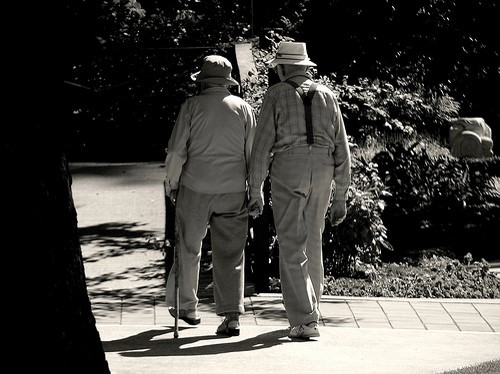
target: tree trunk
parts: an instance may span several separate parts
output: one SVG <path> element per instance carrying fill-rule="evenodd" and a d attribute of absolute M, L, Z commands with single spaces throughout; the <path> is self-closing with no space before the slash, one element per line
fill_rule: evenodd
<path fill-rule="evenodd" d="M 4 171 L 9 177 L 3 184 L 8 207 L 6 213 L 9 219 L 7 226 L 8 234 L 4 236 L 8 252 L 15 255 L 6 262 L 21 269 L 10 277 L 14 279 L 20 277 L 22 286 L 14 290 L 11 300 L 19 328 L 16 333 L 20 346 L 13 342 L 14 350 L 26 352 L 26 359 L 17 359 L 16 372 L 27 372 L 34 369 L 38 372 L 59 373 L 78 373 L 97 374 L 110 372 L 87 292 L 86 280 L 77 224 L 77 215 L 71 191 L 71 177 L 63 148 L 59 142 L 62 133 L 52 133 L 40 125 L 34 132 L 27 128 L 30 138 L 23 137 L 21 142 L 16 141 L 2 145 L 10 156 Z M 23 367 L 32 369 L 23 371 Z"/>

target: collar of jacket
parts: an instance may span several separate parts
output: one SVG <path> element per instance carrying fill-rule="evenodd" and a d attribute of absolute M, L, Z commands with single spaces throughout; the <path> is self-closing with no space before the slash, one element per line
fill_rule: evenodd
<path fill-rule="evenodd" d="M 202 94 L 219 93 L 230 94 L 229 90 L 225 87 L 221 86 L 216 86 L 218 87 L 209 87 L 201 91 L 201 95 Z"/>
<path fill-rule="evenodd" d="M 293 80 L 300 81 L 298 80 L 303 81 L 311 78 L 306 74 L 303 72 L 295 71 L 283 77 L 283 81 L 288 80 L 291 78 L 299 77 L 302 79 L 295 79 Z"/>

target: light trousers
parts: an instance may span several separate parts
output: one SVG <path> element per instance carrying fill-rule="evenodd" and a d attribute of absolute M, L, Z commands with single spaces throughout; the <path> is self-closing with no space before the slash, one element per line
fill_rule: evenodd
<path fill-rule="evenodd" d="M 177 194 L 176 207 L 176 248 L 178 252 L 179 276 L 179 309 L 189 311 L 197 310 L 199 300 L 197 295 L 198 289 L 202 242 L 207 233 L 208 226 L 210 227 L 214 299 L 216 307 L 216 312 L 219 316 L 229 312 L 244 313 L 244 251 L 246 244 L 248 228 L 248 212 L 246 206 L 246 192 L 217 194 L 206 194 L 193 191 L 181 185 Z M 168 307 L 173 307 L 175 294 L 174 284 L 175 278 L 174 266 L 173 265 L 167 280 L 166 291 L 166 302 Z"/>
<path fill-rule="evenodd" d="M 325 217 L 331 196 L 334 173 L 334 160 L 330 149 L 311 146 L 304 146 L 275 154 L 271 167 L 271 186 L 272 206 L 279 247 L 279 263 L 281 286 L 284 304 L 288 319 L 291 326 L 295 326 L 319 320 L 319 303 L 323 291 L 324 273 L 322 249 L 322 234 L 324 229 Z"/>

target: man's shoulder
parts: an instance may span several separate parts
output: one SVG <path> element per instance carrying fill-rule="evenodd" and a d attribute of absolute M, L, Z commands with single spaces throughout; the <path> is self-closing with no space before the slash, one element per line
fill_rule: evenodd
<path fill-rule="evenodd" d="M 195 95 L 190 95 L 185 97 L 183 103 L 185 105 L 187 105 L 196 101 L 199 100 L 199 94 L 193 94 Z"/>
<path fill-rule="evenodd" d="M 273 93 L 278 92 L 284 89 L 292 88 L 294 87 L 285 81 L 283 81 L 274 84 L 268 88 L 267 92 Z M 327 86 L 321 83 L 313 81 L 313 83 L 317 83 L 316 84 L 315 90 L 327 93 L 329 93 L 333 94 L 333 91 Z"/>
<path fill-rule="evenodd" d="M 331 94 L 333 94 L 333 92 L 331 88 L 321 83 L 317 82 L 316 83 L 316 91 L 323 92 Z"/>
<path fill-rule="evenodd" d="M 285 82 L 278 82 L 268 87 L 266 94 L 269 96 L 276 95 L 281 92 L 284 92 L 281 90 L 289 89 L 287 88 L 293 89 L 293 87 L 287 83 Z"/>
<path fill-rule="evenodd" d="M 232 93 L 227 97 L 229 97 L 234 100 L 240 100 L 244 101 L 244 99 L 240 96 L 236 94 Z"/>
<path fill-rule="evenodd" d="M 315 89 L 315 91 L 319 93 L 325 97 L 328 97 L 332 99 L 330 100 L 337 101 L 338 95 L 338 93 L 334 92 L 331 88 L 321 83 L 317 83 L 317 85 Z"/>
<path fill-rule="evenodd" d="M 241 97 L 237 95 L 233 94 L 232 94 L 227 97 L 228 98 L 233 101 L 241 104 L 242 105 L 249 105 L 246 100 L 245 100 Z"/>

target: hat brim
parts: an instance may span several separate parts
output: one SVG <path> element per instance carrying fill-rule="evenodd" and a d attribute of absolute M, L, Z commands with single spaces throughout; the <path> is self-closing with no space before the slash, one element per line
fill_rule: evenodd
<path fill-rule="evenodd" d="M 236 80 L 230 77 L 231 78 L 219 77 L 201 77 L 200 79 L 199 75 L 201 71 L 198 71 L 198 72 L 191 74 L 191 79 L 194 81 L 201 83 L 201 82 L 208 83 L 213 83 L 218 84 L 235 86 L 240 84 L 236 81 Z"/>
<path fill-rule="evenodd" d="M 313 66 L 317 66 L 315 63 L 308 59 L 299 60 L 289 59 L 276 58 L 268 62 L 269 67 L 273 68 L 277 65 L 282 64 L 294 65 Z"/>

